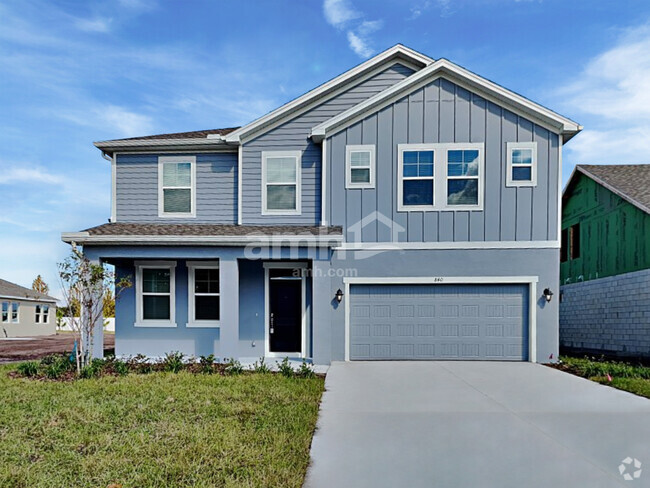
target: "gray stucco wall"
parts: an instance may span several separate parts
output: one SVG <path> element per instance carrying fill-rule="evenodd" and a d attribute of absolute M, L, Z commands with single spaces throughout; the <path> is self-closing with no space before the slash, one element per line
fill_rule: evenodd
<path fill-rule="evenodd" d="M 190 154 L 179 154 L 196 156 L 196 218 L 188 219 L 158 218 L 158 154 L 118 154 L 116 168 L 116 191 L 117 213 L 116 217 L 118 222 L 149 222 L 234 224 L 237 220 L 237 153 Z"/>
<path fill-rule="evenodd" d="M 315 108 L 244 144 L 243 151 L 242 196 L 242 216 L 244 224 L 294 224 L 315 225 L 319 224 L 321 215 L 321 146 L 314 144 L 310 137 L 310 132 L 313 127 L 393 85 L 413 73 L 411 69 L 397 63 L 378 74 Z M 290 216 L 261 216 L 261 152 L 275 150 L 302 150 L 302 215 Z"/>
<path fill-rule="evenodd" d="M 560 307 L 560 343 L 563 348 L 579 351 L 600 353 L 624 356 L 639 356 L 650 357 L 650 269 L 561 286 L 562 300 Z"/>
<path fill-rule="evenodd" d="M 558 136 L 444 79 L 438 79 L 328 139 L 328 164 L 327 179 L 328 197 L 327 220 L 332 225 L 342 225 L 345 230 L 377 210 L 406 230 L 397 234 L 397 241 L 421 242 L 452 241 L 508 241 L 557 240 L 558 198 Z M 397 212 L 397 171 L 398 143 L 446 143 L 483 142 L 485 146 L 485 188 L 484 211 L 451 211 Z M 506 187 L 506 142 L 537 142 L 537 187 Z M 345 189 L 345 146 L 351 144 L 376 144 L 376 189 Z M 392 240 L 391 228 L 371 221 L 363 230 L 362 240 L 368 242 L 384 242 Z M 348 230 L 347 240 L 354 238 Z"/>

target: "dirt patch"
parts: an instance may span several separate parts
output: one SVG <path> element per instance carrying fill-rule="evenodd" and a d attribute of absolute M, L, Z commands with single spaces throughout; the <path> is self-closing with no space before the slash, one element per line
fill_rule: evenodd
<path fill-rule="evenodd" d="M 58 335 L 33 337 L 17 340 L 0 340 L 0 364 L 4 363 L 37 359 L 41 358 L 50 354 L 68 352 L 72 351 L 75 339 L 74 334 L 56 334 Z M 114 348 L 114 334 L 104 334 L 104 345 L 105 353 L 113 352 Z"/>

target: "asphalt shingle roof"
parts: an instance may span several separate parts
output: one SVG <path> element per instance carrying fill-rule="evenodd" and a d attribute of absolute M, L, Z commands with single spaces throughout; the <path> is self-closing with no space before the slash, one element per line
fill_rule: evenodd
<path fill-rule="evenodd" d="M 232 128 L 227 128 L 204 130 L 185 132 L 171 133 L 127 138 L 110 140 L 104 142 L 110 142 L 134 140 L 145 140 L 168 139 L 203 139 L 210 135 L 218 134 L 219 135 L 225 135 L 239 128 L 240 127 L 234 127 Z"/>
<path fill-rule="evenodd" d="M 599 183 L 618 194 L 622 197 L 646 212 L 650 213 L 650 164 L 620 164 L 618 165 L 578 165 L 579 170 Z"/>
<path fill-rule="evenodd" d="M 160 224 L 138 223 L 108 223 L 84 230 L 92 236 L 194 236 L 236 236 L 259 235 L 269 236 L 280 235 L 342 235 L 342 227 L 302 226 L 277 226 L 224 225 L 208 224 Z"/>
<path fill-rule="evenodd" d="M 0 297 L 7 297 L 26 298 L 39 300 L 56 301 L 56 299 L 47 295 L 2 279 L 0 279 Z"/>

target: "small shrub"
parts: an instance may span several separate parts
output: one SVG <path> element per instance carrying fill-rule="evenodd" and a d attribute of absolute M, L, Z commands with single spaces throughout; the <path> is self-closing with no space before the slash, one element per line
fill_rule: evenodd
<path fill-rule="evenodd" d="M 291 365 L 288 357 L 286 357 L 281 361 L 283 362 L 276 362 L 277 366 L 278 366 L 278 370 L 281 375 L 287 378 L 291 378 L 294 377 L 294 371 Z"/>
<path fill-rule="evenodd" d="M 152 364 L 147 357 L 141 354 L 138 354 L 128 360 L 127 365 L 128 363 L 129 368 L 140 374 L 147 374 L 151 373 L 154 369 Z"/>
<path fill-rule="evenodd" d="M 199 360 L 200 371 L 205 374 L 212 374 L 214 371 L 214 366 L 215 358 L 214 354 L 211 354 L 207 356 L 201 356 Z"/>
<path fill-rule="evenodd" d="M 51 354 L 46 356 L 41 359 L 41 365 L 47 366 L 53 364 L 59 360 L 61 356 L 57 354 Z"/>
<path fill-rule="evenodd" d="M 168 372 L 177 373 L 183 369 L 184 365 L 183 358 L 184 358 L 184 354 L 178 351 L 167 353 L 163 361 L 163 367 L 164 371 Z"/>
<path fill-rule="evenodd" d="M 38 373 L 39 363 L 35 361 L 30 361 L 19 364 L 17 368 L 18 373 L 23 376 L 28 378 L 36 376 Z"/>
<path fill-rule="evenodd" d="M 240 362 L 234 358 L 228 359 L 224 368 L 224 373 L 228 375 L 238 375 L 243 373 L 244 369 Z"/>
<path fill-rule="evenodd" d="M 255 373 L 262 374 L 267 374 L 271 372 L 271 370 L 267 364 L 265 362 L 265 358 L 261 357 L 259 363 L 257 360 L 253 365 L 253 370 Z"/>
<path fill-rule="evenodd" d="M 44 372 L 46 376 L 51 379 L 56 379 L 60 378 L 63 374 L 72 369 L 73 363 L 69 361 L 68 357 L 62 356 L 57 356 L 55 360 L 49 361 L 45 365 Z"/>
<path fill-rule="evenodd" d="M 308 364 L 304 359 L 296 372 L 296 376 L 301 378 L 310 379 L 314 378 L 316 376 L 312 365 Z"/>
<path fill-rule="evenodd" d="M 117 375 L 122 376 L 126 376 L 129 372 L 129 365 L 125 362 L 121 360 L 114 360 L 112 363 L 113 370 Z"/>
<path fill-rule="evenodd" d="M 82 367 L 79 373 L 79 377 L 83 379 L 87 379 L 94 378 L 99 376 L 101 370 L 95 367 L 91 364 L 85 365 L 87 366 Z"/>

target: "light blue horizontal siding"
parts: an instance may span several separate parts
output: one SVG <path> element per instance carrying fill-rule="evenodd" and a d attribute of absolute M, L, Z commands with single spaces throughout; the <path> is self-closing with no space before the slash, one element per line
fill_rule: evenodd
<path fill-rule="evenodd" d="M 558 136 L 535 124 L 444 79 L 438 79 L 328 139 L 328 207 L 326 211 L 328 223 L 348 228 L 376 211 L 391 219 L 394 224 L 371 222 L 363 230 L 361 240 L 366 242 L 405 241 L 411 242 L 466 241 L 510 241 L 557 240 L 558 186 Z M 484 211 L 449 211 L 397 212 L 397 146 L 404 143 L 452 143 L 485 142 L 485 178 Z M 537 140 L 537 186 L 532 188 L 522 187 L 506 187 L 506 143 Z M 376 144 L 376 189 L 345 189 L 345 146 L 351 144 Z M 355 241 L 355 236 L 347 229 L 346 239 Z M 397 226 L 403 227 L 405 232 L 393 233 Z"/>
<path fill-rule="evenodd" d="M 242 218 L 244 224 L 285 224 L 318 225 L 320 221 L 321 207 L 321 147 L 313 143 L 309 137 L 313 127 L 393 85 L 413 73 L 411 69 L 399 64 L 395 64 L 385 70 L 355 87 L 245 144 L 243 150 L 242 194 Z M 261 216 L 261 151 L 274 151 L 302 150 L 302 215 L 290 216 Z"/>
<path fill-rule="evenodd" d="M 220 224 L 234 224 L 237 220 L 237 153 L 196 154 L 196 219 L 162 219 L 158 217 L 158 154 L 138 155 L 126 154 L 117 156 L 116 192 L 117 212 L 117 222 L 211 223 Z"/>

